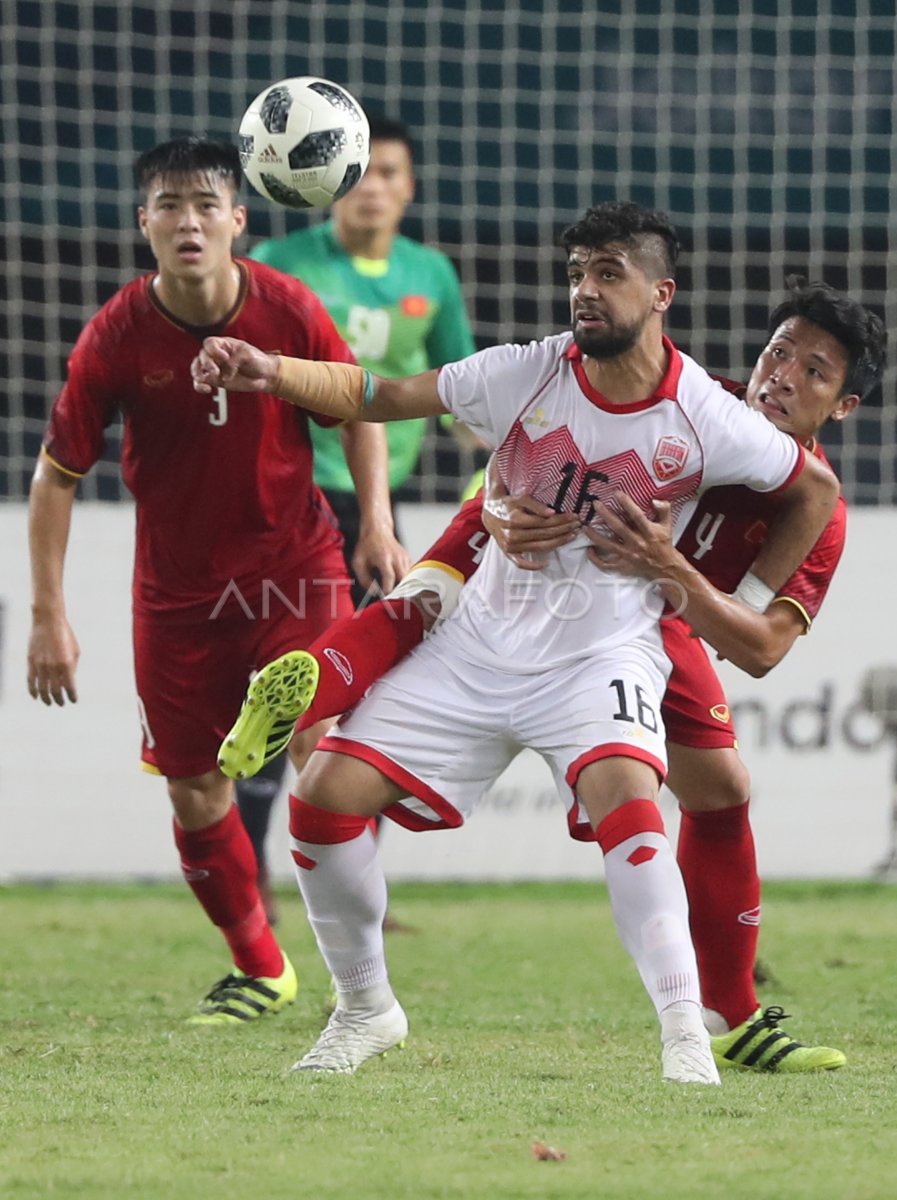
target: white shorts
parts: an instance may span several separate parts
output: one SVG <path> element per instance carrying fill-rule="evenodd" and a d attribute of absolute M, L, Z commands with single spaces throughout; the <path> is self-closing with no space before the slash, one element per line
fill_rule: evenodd
<path fill-rule="evenodd" d="M 459 658 L 450 649 L 449 627 L 441 635 L 424 642 L 372 687 L 363 701 L 320 740 L 317 749 L 347 754 L 370 763 L 405 790 L 409 798 L 387 810 L 386 815 L 410 829 L 455 828 L 473 812 L 480 798 L 522 748 L 529 747 L 545 758 L 567 810 L 571 836 L 592 841 L 591 825 L 574 792 L 579 773 L 588 763 L 616 755 L 635 758 L 651 765 L 662 780 L 666 772 L 666 749 L 660 706 L 670 662 L 641 641 L 597 657 L 534 674 L 506 673 Z"/>

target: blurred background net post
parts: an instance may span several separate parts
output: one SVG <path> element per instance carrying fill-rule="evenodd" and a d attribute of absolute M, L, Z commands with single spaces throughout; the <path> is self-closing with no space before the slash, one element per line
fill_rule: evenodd
<path fill-rule="evenodd" d="M 627 197 L 670 213 L 686 249 L 668 325 L 672 338 L 712 370 L 743 379 L 763 344 L 768 311 L 783 297 L 785 275 L 794 271 L 850 291 L 897 329 L 897 294 L 891 286 L 897 246 L 891 179 L 897 151 L 897 25 L 893 0 L 662 0 L 421 0 L 234 3 L 0 1 L 3 109 L 7 147 L 0 166 L 0 220 L 6 269 L 0 296 L 0 535 L 0 591 L 7 617 L 0 706 L 0 784 L 11 802 L 0 809 L 0 874 L 172 874 L 154 782 L 138 776 L 127 606 L 132 509 L 119 479 L 117 434 L 110 430 L 106 458 L 81 482 L 73 535 L 92 540 L 68 586 L 82 648 L 82 701 L 73 713 L 48 713 L 28 698 L 23 682 L 28 603 L 25 501 L 45 422 L 81 326 L 124 282 L 153 265 L 136 225 L 135 155 L 168 137 L 194 132 L 233 141 L 243 110 L 258 92 L 280 78 L 313 73 L 342 83 L 367 107 L 405 120 L 416 137 L 418 190 L 402 231 L 448 253 L 458 268 L 479 347 L 539 337 L 566 327 L 569 315 L 556 233 L 593 202 Z M 816 629 L 769 678 L 758 683 L 721 665 L 754 784 L 755 828 L 767 877 L 862 876 L 889 860 L 891 746 L 886 729 L 860 703 L 866 671 L 893 664 L 885 580 L 897 571 L 897 415 L 893 352 L 882 385 L 849 421 L 827 427 L 823 439 L 852 509 L 846 555 Z M 478 818 L 478 838 L 419 839 L 397 874 L 443 872 L 479 877 L 594 876 L 594 860 L 569 847 L 540 776 L 520 775 L 494 799 L 496 830 L 488 828 L 489 805 Z M 408 494 L 418 511 L 440 503 L 438 531 L 476 464 L 475 455 L 434 423 Z M 111 812 L 127 833 L 113 863 L 72 855 L 62 822 L 56 834 L 50 808 L 70 804 L 73 788 L 92 813 Z M 244 245 L 323 219 L 278 208 L 246 189 L 250 228 Z M 529 813 L 513 846 L 505 816 L 516 804 Z M 557 838 L 555 856 L 531 851 L 543 836 Z M 42 845 L 30 856 L 30 829 Z"/>
<path fill-rule="evenodd" d="M 670 326 L 673 337 L 713 370 L 742 375 L 760 347 L 770 300 L 782 295 L 784 275 L 794 269 L 858 294 L 894 328 L 897 297 L 885 286 L 897 247 L 890 182 L 897 141 L 894 107 L 896 22 L 893 3 L 882 0 L 743 4 L 736 0 L 603 0 L 595 6 L 564 0 L 396 0 L 211 4 L 2 1 L 2 97 L 8 148 L 2 164 L 2 216 L 7 283 L 0 304 L 6 344 L 0 386 L 8 414 L 0 443 L 0 490 L 10 500 L 24 497 L 49 406 L 62 377 L 65 359 L 84 320 L 126 279 L 151 263 L 135 228 L 131 165 L 136 153 L 169 136 L 196 131 L 231 140 L 248 100 L 273 80 L 310 72 L 340 81 L 372 109 L 399 114 L 419 136 L 419 193 L 405 231 L 450 253 L 460 270 L 479 345 L 527 339 L 564 326 L 566 315 L 554 235 L 590 202 L 626 197 L 667 210 L 681 230 L 686 252 Z M 882 391 L 824 441 L 852 504 L 897 504 L 893 362 Z M 414 487 L 416 498 L 452 502 L 471 467 L 451 437 L 433 430 Z M 250 242 L 284 232 L 305 220 L 249 194 Z M 122 498 L 112 438 L 108 458 L 81 485 L 83 498 Z"/>

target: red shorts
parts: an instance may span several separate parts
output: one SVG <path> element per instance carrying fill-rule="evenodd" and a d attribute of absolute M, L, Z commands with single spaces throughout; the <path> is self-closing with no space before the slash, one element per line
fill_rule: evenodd
<path fill-rule="evenodd" d="M 668 742 L 699 749 L 729 748 L 736 745 L 735 731 L 725 693 L 701 641 L 691 635 L 690 625 L 680 618 L 661 620 L 664 648 L 673 665 L 661 707 Z"/>
<path fill-rule="evenodd" d="M 192 622 L 159 619 L 158 615 L 134 612 L 133 636 L 138 705 L 144 733 L 141 759 L 145 768 L 175 779 L 201 775 L 216 767 L 219 744 L 237 717 L 252 672 L 289 650 L 306 648 L 336 620 L 354 612 L 341 548 L 321 554 L 305 566 L 305 587 L 292 595 L 272 593 L 267 604 L 255 609 L 230 601 L 213 620 L 208 614 Z"/>

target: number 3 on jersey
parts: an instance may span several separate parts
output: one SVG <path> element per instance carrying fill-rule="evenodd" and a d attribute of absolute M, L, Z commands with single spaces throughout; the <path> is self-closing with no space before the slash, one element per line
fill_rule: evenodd
<path fill-rule="evenodd" d="M 209 413 L 209 423 L 214 426 L 222 426 L 227 422 L 228 416 L 228 402 L 227 393 L 224 388 L 219 388 L 212 398 L 212 402 L 216 406 L 214 412 Z"/>

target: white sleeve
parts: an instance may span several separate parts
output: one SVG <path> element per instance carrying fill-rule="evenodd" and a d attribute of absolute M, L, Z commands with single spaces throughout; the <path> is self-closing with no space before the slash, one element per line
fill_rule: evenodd
<path fill-rule="evenodd" d="M 445 408 L 493 449 L 502 443 L 529 399 L 551 373 L 557 370 L 558 356 L 547 347 L 545 342 L 532 342 L 526 345 L 507 344 L 480 351 L 464 359 L 440 368 L 437 384 L 439 397 Z"/>
<path fill-rule="evenodd" d="M 705 413 L 710 419 L 704 421 L 700 434 L 704 452 L 704 474 L 702 489 L 721 485 L 741 484 L 759 492 L 773 492 L 790 482 L 802 460 L 802 451 L 796 440 L 778 429 L 761 413 L 751 409 L 720 386 L 718 396 L 714 395 Z"/>

